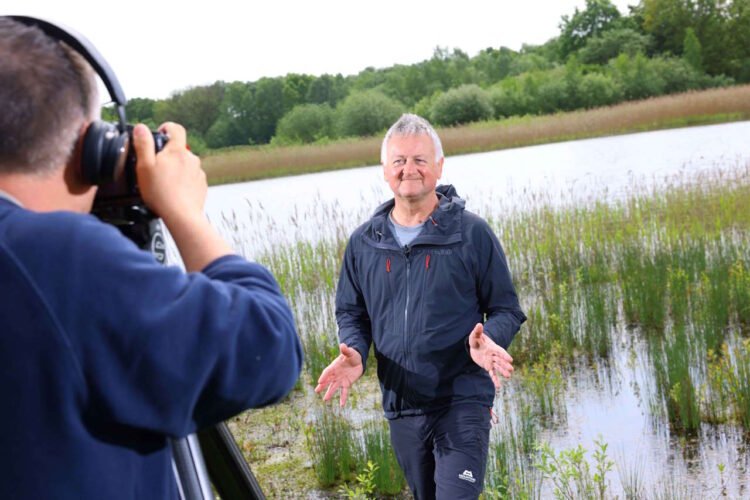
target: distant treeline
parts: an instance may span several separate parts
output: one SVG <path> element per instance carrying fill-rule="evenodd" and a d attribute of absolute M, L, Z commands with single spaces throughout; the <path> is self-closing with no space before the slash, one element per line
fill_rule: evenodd
<path fill-rule="evenodd" d="M 589 108 L 682 91 L 750 82 L 750 0 L 643 0 L 624 15 L 608 0 L 586 0 L 586 8 L 561 18 L 559 35 L 540 46 L 524 45 L 520 52 L 505 48 L 488 48 L 471 57 L 458 49 L 437 48 L 431 58 L 420 63 L 379 69 L 368 67 L 355 76 L 290 74 L 276 78 L 262 78 L 253 82 L 222 82 L 180 90 L 164 100 L 133 98 L 127 104 L 127 119 L 154 125 L 171 119 L 185 125 L 189 130 L 191 147 L 196 151 L 240 145 L 273 143 L 281 145 L 328 141 L 343 137 L 366 136 L 381 132 L 403 112 L 412 111 L 426 117 L 439 127 L 518 115 L 534 115 Z"/>

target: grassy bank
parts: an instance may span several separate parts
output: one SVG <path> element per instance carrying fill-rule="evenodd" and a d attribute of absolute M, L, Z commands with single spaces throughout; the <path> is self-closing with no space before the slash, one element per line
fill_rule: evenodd
<path fill-rule="evenodd" d="M 750 85 L 746 85 L 660 97 L 641 101 L 623 103 L 610 107 L 545 116 L 521 117 L 438 130 L 447 155 L 486 151 L 553 142 L 643 131 L 750 119 Z M 336 141 L 332 143 L 287 147 L 262 146 L 258 147 L 241 147 L 214 152 L 203 159 L 203 165 L 212 184 L 217 184 L 308 173 L 336 169 L 379 164 L 380 137 Z"/>
<path fill-rule="evenodd" d="M 632 457 L 610 457 L 605 435 L 592 445 L 555 449 L 548 443 L 550 434 L 568 428 L 566 402 L 575 397 L 586 377 L 617 379 L 619 374 L 638 366 L 644 381 L 638 404 L 657 427 L 666 428 L 671 439 L 663 444 L 683 449 L 718 429 L 750 433 L 750 179 L 750 165 L 727 165 L 697 176 L 682 174 L 652 186 L 633 185 L 617 200 L 558 204 L 529 192 L 526 199 L 485 199 L 483 207 L 468 207 L 485 215 L 504 243 L 522 304 L 530 319 L 510 348 L 517 370 L 495 401 L 495 412 L 502 417 L 493 430 L 485 498 L 534 498 L 550 496 L 553 490 L 564 492 L 562 498 L 686 498 L 714 496 L 732 476 L 724 468 L 700 470 L 706 482 L 697 486 L 680 477 L 670 483 L 659 480 L 673 475 L 667 463 L 632 463 Z M 266 492 L 273 498 L 344 497 L 357 490 L 403 497 L 403 485 L 390 455 L 387 433 L 378 423 L 382 419 L 373 358 L 364 377 L 351 392 L 350 407 L 342 411 L 321 402 L 311 391 L 321 370 L 336 354 L 333 294 L 348 228 L 341 227 L 330 239 L 276 246 L 258 259 L 271 268 L 290 301 L 305 348 L 305 374 L 293 396 L 282 405 L 246 413 L 231 424 Z M 336 214 L 328 214 L 315 225 L 336 224 Z M 742 491 L 736 483 L 729 483 L 730 491 Z"/>

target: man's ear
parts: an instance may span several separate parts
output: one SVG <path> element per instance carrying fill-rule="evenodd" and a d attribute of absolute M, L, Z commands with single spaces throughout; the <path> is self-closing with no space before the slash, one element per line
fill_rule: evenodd
<path fill-rule="evenodd" d="M 444 161 L 444 157 L 441 157 L 437 163 L 436 165 L 437 167 L 437 177 L 439 180 L 442 176 L 443 165 Z"/>

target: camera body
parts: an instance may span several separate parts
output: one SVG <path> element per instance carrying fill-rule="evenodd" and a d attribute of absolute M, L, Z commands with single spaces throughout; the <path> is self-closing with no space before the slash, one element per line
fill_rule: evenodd
<path fill-rule="evenodd" d="M 135 165 L 137 160 L 132 138 L 133 126 L 127 124 L 127 138 L 122 144 L 121 148 L 128 150 L 117 152 L 121 159 L 112 171 L 111 179 L 99 186 L 94 203 L 95 208 L 101 206 L 116 205 L 134 203 L 143 203 L 138 187 Z M 167 135 L 157 131 L 151 131 L 154 140 L 155 150 L 157 154 L 163 149 L 169 139 Z"/>
<path fill-rule="evenodd" d="M 146 206 L 141 196 L 137 181 L 136 164 L 137 160 L 132 138 L 133 126 L 128 124 L 126 132 L 127 138 L 122 144 L 122 149 L 128 151 L 119 151 L 122 159 L 114 169 L 113 180 L 99 185 L 94 201 L 91 213 L 104 222 L 115 226 L 127 237 L 133 241 L 141 248 L 150 250 L 160 262 L 164 262 L 166 258 L 166 247 L 160 227 L 158 216 Z M 168 141 L 168 135 L 157 131 L 151 131 L 154 141 L 155 153 L 159 153 L 164 147 Z"/>

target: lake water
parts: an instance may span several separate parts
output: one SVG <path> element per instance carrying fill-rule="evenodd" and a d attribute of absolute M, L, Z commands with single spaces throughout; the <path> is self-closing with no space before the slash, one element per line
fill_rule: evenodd
<path fill-rule="evenodd" d="M 618 197 L 632 182 L 649 183 L 683 173 L 694 174 L 720 165 L 725 167 L 750 161 L 750 121 L 659 131 L 551 144 L 476 154 L 446 157 L 441 182 L 453 184 L 461 196 L 467 200 L 467 208 L 480 213 L 517 207 L 532 199 L 531 193 L 561 202 Z M 264 242 L 317 238 L 341 225 L 350 230 L 367 218 L 380 202 L 392 197 L 379 166 L 374 166 L 211 187 L 206 208 L 210 219 L 230 238 L 235 228 L 223 220 L 235 216 L 244 234 L 250 234 L 256 243 L 242 249 L 250 258 L 265 249 Z M 344 212 L 343 219 L 326 227 L 305 224 L 305 220 L 319 220 L 334 209 Z"/>
<path fill-rule="evenodd" d="M 720 168 L 730 168 L 750 162 L 750 121 L 727 124 L 660 131 L 561 143 L 446 158 L 442 182 L 453 184 L 472 210 L 483 214 L 521 209 L 539 199 L 563 204 L 616 199 L 634 184 L 649 185 Z M 576 388 L 566 399 L 567 423 L 543 436 L 558 450 L 582 444 L 591 453 L 598 435 L 609 444 L 609 456 L 622 466 L 641 475 L 646 486 L 672 481 L 677 494 L 685 487 L 698 496 L 721 497 L 723 480 L 728 496 L 750 498 L 750 462 L 747 437 L 736 427 L 704 425 L 698 439 L 681 441 L 650 417 L 642 393 L 649 386 L 641 350 L 624 341 L 628 333 L 618 332 L 623 341 L 614 349 L 614 367 L 605 375 L 582 371 L 570 385 Z M 206 209 L 210 219 L 240 252 L 251 258 L 269 249 L 272 244 L 332 236 L 337 232 L 347 232 L 363 221 L 379 203 L 391 197 L 379 166 L 369 167 L 212 187 L 209 192 Z M 614 491 L 620 491 L 616 470 L 609 474 Z M 310 221 L 331 220 L 323 227 Z M 719 464 L 725 467 L 724 477 L 719 474 Z"/>

